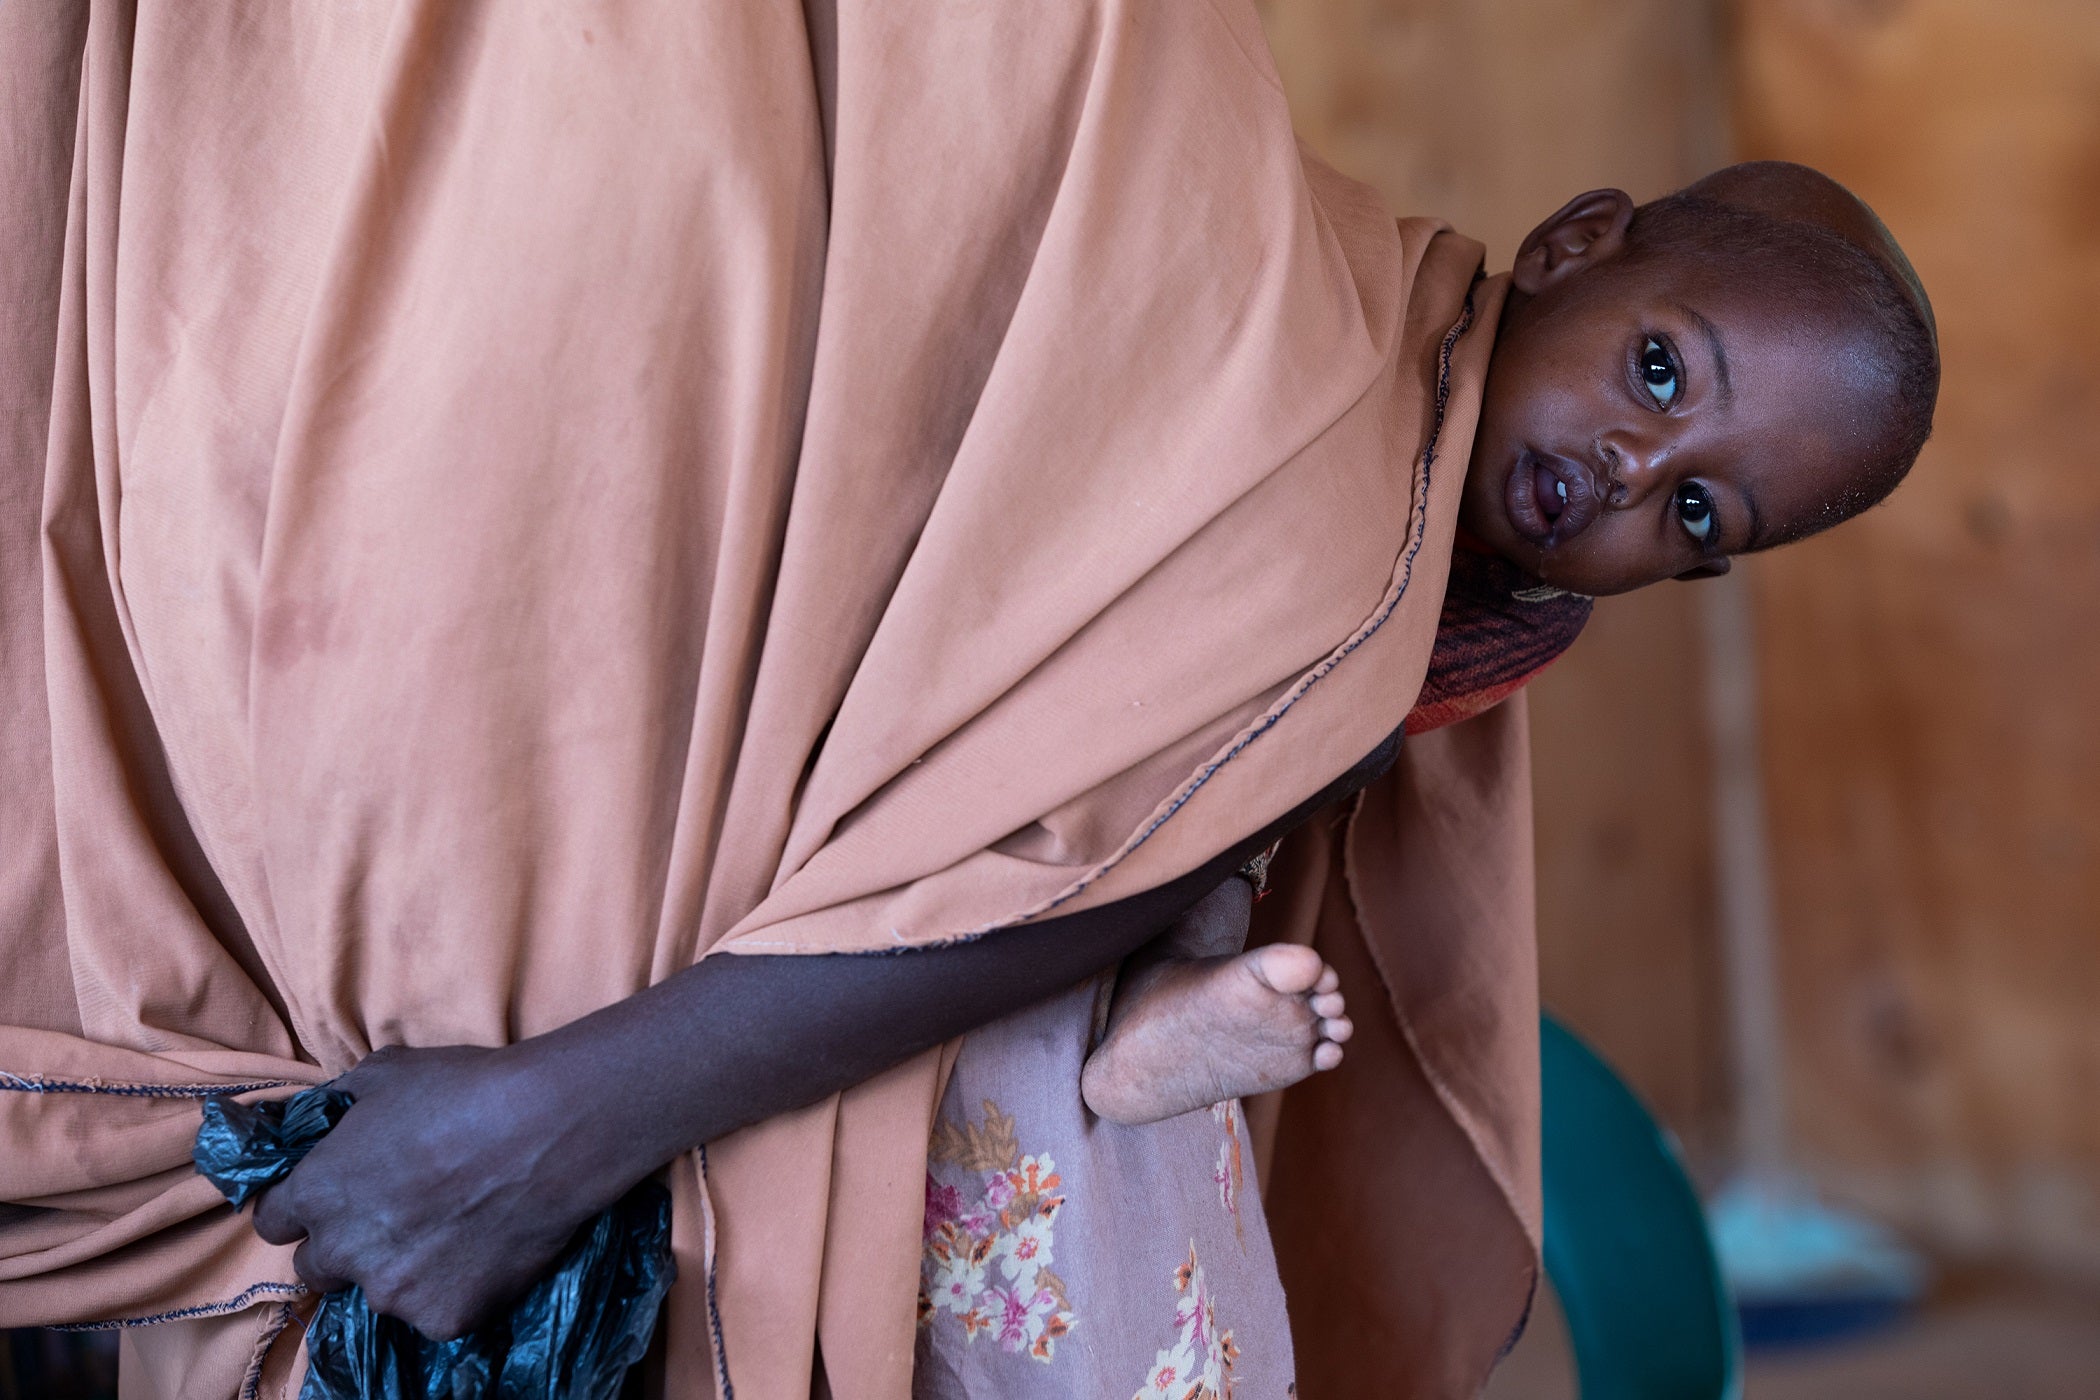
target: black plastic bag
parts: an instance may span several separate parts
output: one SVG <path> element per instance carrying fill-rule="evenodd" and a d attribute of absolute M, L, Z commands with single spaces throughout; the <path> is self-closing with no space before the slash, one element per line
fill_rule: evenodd
<path fill-rule="evenodd" d="M 324 1086 L 299 1093 L 291 1098 L 248 1105 L 227 1097 L 207 1098 L 193 1156 L 197 1167 L 238 1210 L 266 1188 L 284 1179 L 352 1105 L 351 1095 Z"/>
<path fill-rule="evenodd" d="M 325 1296 L 307 1330 L 309 1369 L 300 1400 L 616 1400 L 626 1372 L 647 1349 L 663 1299 L 674 1277 L 669 1194 L 659 1183 L 646 1180 L 580 1230 L 548 1274 L 513 1306 L 508 1317 L 450 1342 L 431 1342 L 404 1322 L 374 1313 L 355 1285 Z M 197 1167 L 237 1208 L 286 1176 L 351 1106 L 350 1096 L 323 1086 L 283 1100 L 246 1105 L 229 1098 L 208 1098 L 194 1154 Z"/>

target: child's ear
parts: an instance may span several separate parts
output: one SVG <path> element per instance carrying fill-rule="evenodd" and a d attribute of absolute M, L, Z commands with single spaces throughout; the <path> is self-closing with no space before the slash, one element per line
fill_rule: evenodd
<path fill-rule="evenodd" d="M 1729 572 L 1731 561 L 1728 557 L 1722 556 L 1706 561 L 1691 569 L 1674 576 L 1679 581 L 1692 581 L 1723 576 Z"/>
<path fill-rule="evenodd" d="M 1534 229 L 1521 244 L 1512 268 L 1512 286 L 1532 296 L 1554 285 L 1575 272 L 1610 258 L 1623 250 L 1634 209 L 1631 198 L 1621 189 L 1600 189 L 1577 196 Z"/>

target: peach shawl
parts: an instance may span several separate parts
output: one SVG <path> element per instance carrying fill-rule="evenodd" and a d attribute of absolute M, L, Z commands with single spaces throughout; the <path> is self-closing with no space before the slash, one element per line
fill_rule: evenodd
<path fill-rule="evenodd" d="M 1299 152 L 1254 13 L 1243 0 L 1033 6 L 718 0 L 383 0 L 294 6 L 44 0 L 0 6 L 0 705 L 0 1324 L 165 1319 L 131 1338 L 166 1394 L 231 1396 L 252 1364 L 284 1375 L 293 1274 L 186 1164 L 200 1093 L 316 1083 L 382 1044 L 498 1043 L 548 1030 L 716 952 L 857 952 L 931 943 L 1122 897 L 1186 872 L 1319 789 L 1399 723 L 1426 665 L 1499 289 L 1475 282 L 1480 250 L 1424 221 L 1403 222 Z M 682 1276 L 664 1325 L 667 1394 L 802 1397 L 818 1336 L 842 1397 L 908 1393 L 923 1152 L 943 1062 L 937 1053 L 672 1165 Z M 1443 1013 L 1408 1031 L 1462 1172 L 1499 1184 L 1501 1217 L 1529 1222 L 1527 909 L 1492 925 L 1409 928 L 1389 976 L 1423 965 Z M 1433 883 L 1510 881 L 1507 843 L 1439 852 Z"/>

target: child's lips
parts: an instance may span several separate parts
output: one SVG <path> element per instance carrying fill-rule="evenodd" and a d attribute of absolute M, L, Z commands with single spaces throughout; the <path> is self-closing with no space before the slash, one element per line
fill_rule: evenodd
<path fill-rule="evenodd" d="M 1526 448 L 1520 453 L 1505 486 L 1505 508 L 1515 530 L 1544 549 L 1562 544 L 1585 530 L 1599 514 L 1600 499 L 1589 473 L 1571 459 Z"/>

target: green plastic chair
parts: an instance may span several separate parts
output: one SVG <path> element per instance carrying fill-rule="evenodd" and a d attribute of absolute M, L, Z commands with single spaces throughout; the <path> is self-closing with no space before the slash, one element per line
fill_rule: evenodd
<path fill-rule="evenodd" d="M 1547 1016 L 1542 1022 L 1545 1268 L 1561 1304 L 1579 1376 L 1581 1400 L 1740 1400 L 1742 1386 L 1737 1313 L 1718 1265 L 1703 1209 L 1673 1145 L 1650 1114 L 1606 1063 L 1560 1023 Z"/>

